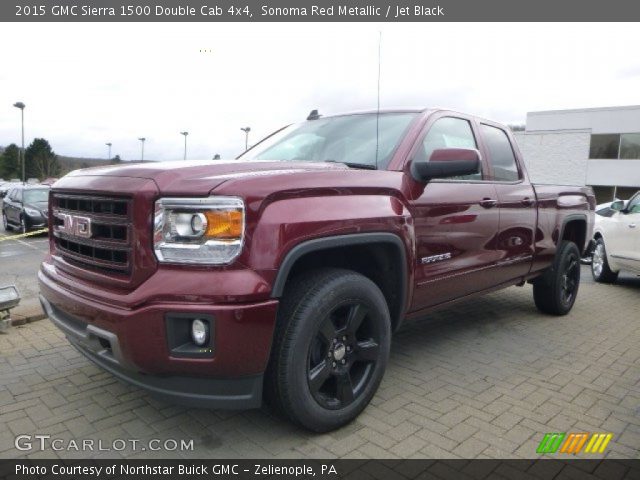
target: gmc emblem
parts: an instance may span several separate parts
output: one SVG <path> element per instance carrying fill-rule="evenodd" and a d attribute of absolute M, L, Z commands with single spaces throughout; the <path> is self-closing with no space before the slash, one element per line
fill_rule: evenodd
<path fill-rule="evenodd" d="M 57 230 L 68 235 L 86 238 L 92 237 L 91 218 L 62 213 L 55 215 L 63 221 L 62 225 L 58 225 Z"/>

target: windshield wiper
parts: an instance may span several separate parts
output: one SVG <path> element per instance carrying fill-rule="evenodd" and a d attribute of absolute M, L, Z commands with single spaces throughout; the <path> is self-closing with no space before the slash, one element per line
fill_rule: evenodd
<path fill-rule="evenodd" d="M 351 168 L 363 169 L 372 170 L 377 170 L 376 166 L 374 165 L 364 164 L 353 162 L 345 162 L 329 159 L 327 160 L 323 160 L 323 162 L 334 163 L 340 163 L 345 165 Z"/>

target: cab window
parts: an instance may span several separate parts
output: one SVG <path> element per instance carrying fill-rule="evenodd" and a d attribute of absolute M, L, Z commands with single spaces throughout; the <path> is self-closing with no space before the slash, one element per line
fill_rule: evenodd
<path fill-rule="evenodd" d="M 480 128 L 481 134 L 488 149 L 489 161 L 493 171 L 493 180 L 500 181 L 508 181 L 510 182 L 519 180 L 520 176 L 516 161 L 514 152 L 508 137 L 504 130 L 483 123 Z"/>

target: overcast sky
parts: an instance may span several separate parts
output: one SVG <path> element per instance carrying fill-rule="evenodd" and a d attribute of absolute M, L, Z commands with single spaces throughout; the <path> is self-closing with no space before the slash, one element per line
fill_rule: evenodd
<path fill-rule="evenodd" d="M 140 157 L 139 137 L 146 136 L 145 159 L 182 159 L 183 139 L 179 132 L 189 130 L 188 159 L 209 159 L 217 152 L 225 158 L 235 156 L 244 148 L 243 126 L 251 126 L 250 144 L 287 123 L 303 120 L 313 107 L 324 113 L 376 108 L 378 37 L 382 31 L 381 106 L 444 106 L 509 123 L 524 123 L 527 111 L 640 104 L 640 63 L 637 24 L 465 24 L 445 23 L 395 24 L 218 24 L 214 23 L 98 24 L 1 24 L 2 62 L 0 68 L 0 146 L 20 141 L 19 111 L 11 106 L 17 101 L 25 102 L 26 143 L 35 137 L 48 138 L 56 154 L 106 158 L 106 142 L 113 142 L 112 154 L 131 161 Z"/>

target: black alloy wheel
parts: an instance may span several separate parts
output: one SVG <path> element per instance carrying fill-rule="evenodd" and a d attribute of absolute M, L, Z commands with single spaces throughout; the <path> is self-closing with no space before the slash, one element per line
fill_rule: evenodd
<path fill-rule="evenodd" d="M 372 321 L 366 306 L 356 301 L 352 301 L 338 307 L 324 319 L 309 349 L 307 373 L 310 391 L 317 402 L 328 409 L 342 408 L 354 402 L 363 392 L 375 368 L 379 355 L 380 330 L 376 322 Z"/>

